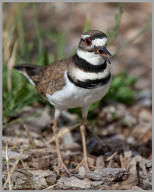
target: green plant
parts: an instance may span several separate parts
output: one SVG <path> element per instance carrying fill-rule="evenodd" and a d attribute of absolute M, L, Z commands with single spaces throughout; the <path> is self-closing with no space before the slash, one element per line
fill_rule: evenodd
<path fill-rule="evenodd" d="M 112 80 L 110 89 L 108 93 L 104 98 L 103 101 L 112 100 L 124 103 L 125 104 L 131 104 L 135 101 L 135 97 L 138 91 L 134 90 L 134 86 L 137 81 L 137 77 L 129 75 L 125 72 L 123 72 L 116 76 L 114 76 Z"/>
<path fill-rule="evenodd" d="M 28 53 L 33 50 L 32 49 L 33 44 L 29 44 L 25 43 L 24 34 L 24 30 L 23 19 L 22 15 L 24 10 L 26 6 L 23 6 L 21 10 L 19 8 L 18 10 L 16 22 L 16 26 L 18 35 L 18 44 L 19 48 L 17 53 L 18 54 L 14 53 L 14 41 L 12 41 L 12 47 L 10 51 L 9 57 L 3 65 L 3 93 L 2 97 L 3 101 L 3 125 L 5 125 L 9 123 L 12 117 L 16 115 L 26 106 L 30 105 L 35 102 L 43 103 L 44 104 L 46 103 L 28 81 L 28 80 L 16 71 L 14 70 L 10 73 L 9 74 L 10 67 L 9 65 L 11 64 L 10 60 L 12 59 L 12 55 L 15 54 L 15 63 L 18 64 L 21 59 L 26 61 L 25 62 L 31 63 L 32 59 L 28 58 Z M 37 61 L 41 61 L 38 63 L 40 63 L 46 59 L 46 52 L 41 50 L 44 48 L 40 49 L 39 55 Z M 6 47 L 9 40 L 9 39 L 14 38 L 14 27 L 13 27 L 10 33 L 6 42 Z M 11 90 L 8 89 L 9 84 L 8 83 L 8 79 L 11 74 L 11 76 L 12 81 Z M 40 43 L 41 39 L 40 42 L 38 39 L 38 43 L 40 47 L 41 47 Z M 36 16 L 33 20 L 37 20 Z M 39 35 L 38 38 L 42 38 Z"/>
<path fill-rule="evenodd" d="M 119 7 L 118 13 L 115 14 L 115 24 L 111 30 L 107 32 L 108 42 L 108 44 L 112 44 L 117 38 L 118 36 L 118 32 L 120 24 L 120 22 L 123 12 L 123 3 L 121 3 L 120 2 Z"/>
<path fill-rule="evenodd" d="M 7 74 L 8 74 L 6 66 L 3 66 L 3 93 L 2 97 L 3 101 L 3 123 L 4 125 L 8 123 L 12 117 L 19 113 L 23 107 L 30 105 L 35 102 L 39 102 L 38 101 L 42 102 L 42 100 L 41 98 L 37 92 L 30 83 L 27 83 L 27 80 L 17 72 L 15 71 L 13 71 L 12 78 L 12 83 L 13 83 L 11 92 L 9 91 L 6 85 L 7 79 Z"/>

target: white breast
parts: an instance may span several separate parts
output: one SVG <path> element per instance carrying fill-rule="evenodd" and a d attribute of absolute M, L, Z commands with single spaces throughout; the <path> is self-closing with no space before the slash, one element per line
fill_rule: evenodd
<path fill-rule="evenodd" d="M 77 55 L 81 58 L 85 60 L 89 63 L 94 65 L 98 65 L 103 63 L 104 61 L 104 60 L 100 55 L 93 53 L 95 52 L 90 52 L 82 50 L 78 48 L 77 51 Z"/>
<path fill-rule="evenodd" d="M 95 72 L 91 73 L 93 72 L 86 72 L 78 68 L 74 68 L 71 72 L 71 75 L 75 77 L 75 78 L 81 80 L 79 81 L 84 81 L 88 79 L 89 80 L 101 79 L 106 77 L 106 75 L 107 77 L 110 71 L 109 68 L 108 64 L 106 68 L 104 71 L 96 73 Z"/>
<path fill-rule="evenodd" d="M 65 70 L 65 78 L 66 84 L 63 88 L 63 89 L 56 92 L 52 95 L 51 95 L 47 93 L 46 96 L 47 97 L 49 102 L 55 106 L 57 108 L 63 110 L 65 110 L 69 108 L 82 107 L 87 106 L 101 99 L 108 91 L 110 84 L 110 82 L 104 86 L 98 88 L 92 89 L 87 89 L 81 88 L 76 86 L 68 80 L 67 76 L 67 72 Z"/>

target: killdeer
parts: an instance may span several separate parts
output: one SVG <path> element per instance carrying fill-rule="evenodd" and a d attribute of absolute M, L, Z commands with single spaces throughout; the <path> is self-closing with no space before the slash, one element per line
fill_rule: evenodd
<path fill-rule="evenodd" d="M 68 173 L 69 171 L 62 160 L 62 156 L 60 150 L 59 140 L 57 135 L 58 129 L 57 125 L 57 121 L 61 111 L 66 110 L 69 108 L 81 107 L 82 111 L 82 119 L 80 127 L 83 149 L 83 159 L 80 163 L 85 165 L 86 169 L 89 169 L 87 159 L 87 154 L 85 136 L 85 122 L 87 117 L 88 111 L 89 106 L 93 103 L 101 99 L 108 92 L 110 85 L 111 80 L 111 76 L 109 67 L 110 62 L 109 57 L 111 56 L 110 52 L 106 49 L 107 43 L 107 36 L 103 32 L 96 30 L 90 30 L 81 34 L 81 38 L 75 55 L 67 59 L 55 62 L 50 65 L 46 66 L 26 65 L 19 65 L 14 67 L 27 77 L 29 81 L 33 84 L 40 94 L 46 99 L 53 105 L 55 109 L 54 122 L 52 127 L 55 137 L 56 146 L 57 150 L 58 162 L 58 173 L 63 167 Z"/>

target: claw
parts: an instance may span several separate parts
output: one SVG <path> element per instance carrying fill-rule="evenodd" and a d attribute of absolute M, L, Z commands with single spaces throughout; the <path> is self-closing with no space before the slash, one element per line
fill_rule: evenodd
<path fill-rule="evenodd" d="M 64 169 L 68 174 L 72 174 L 71 173 L 67 168 L 63 161 L 61 160 L 59 160 L 58 165 L 58 167 L 56 171 L 58 176 L 59 174 L 61 169 Z"/>

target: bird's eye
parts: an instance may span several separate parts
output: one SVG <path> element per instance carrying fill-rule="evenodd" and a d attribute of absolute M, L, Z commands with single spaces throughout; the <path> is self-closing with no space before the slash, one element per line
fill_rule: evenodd
<path fill-rule="evenodd" d="M 89 38 L 87 38 L 85 39 L 85 43 L 87 46 L 91 46 L 92 42 L 93 41 Z"/>

